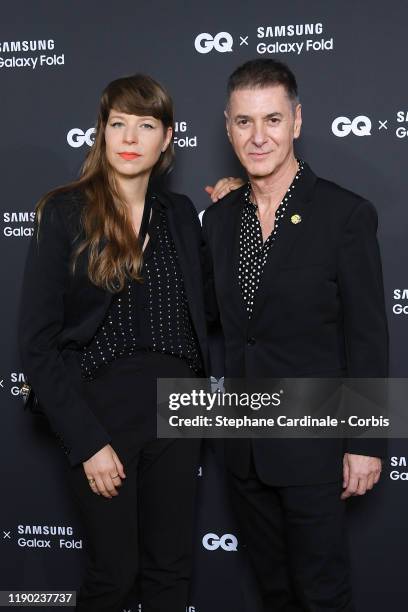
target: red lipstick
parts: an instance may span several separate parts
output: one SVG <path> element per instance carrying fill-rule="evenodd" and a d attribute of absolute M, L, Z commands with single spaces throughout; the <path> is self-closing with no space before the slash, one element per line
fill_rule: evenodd
<path fill-rule="evenodd" d="M 133 160 L 141 156 L 140 154 L 129 152 L 122 152 L 118 154 L 124 159 L 127 160 Z"/>

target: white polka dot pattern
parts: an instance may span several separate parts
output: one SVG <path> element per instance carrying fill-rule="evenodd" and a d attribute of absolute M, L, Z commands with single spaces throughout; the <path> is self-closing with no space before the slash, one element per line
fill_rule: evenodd
<path fill-rule="evenodd" d="M 251 186 L 249 182 L 244 196 L 245 203 L 242 215 L 239 240 L 239 259 L 238 278 L 248 317 L 251 318 L 255 299 L 259 286 L 264 267 L 270 250 L 276 241 L 280 224 L 285 214 L 294 190 L 303 170 L 303 162 L 298 160 L 299 169 L 287 192 L 276 210 L 274 229 L 263 243 L 261 226 L 257 214 L 257 205 L 251 199 Z"/>
<path fill-rule="evenodd" d="M 202 364 L 198 341 L 192 324 L 177 252 L 169 229 L 165 212 L 157 205 L 153 209 L 153 213 L 149 228 L 150 239 L 145 252 L 142 271 L 143 283 L 129 279 L 121 292 L 113 296 L 112 301 L 104 321 L 89 344 L 83 349 L 81 362 L 82 376 L 89 379 L 94 378 L 100 367 L 109 363 L 120 357 L 134 355 L 141 350 L 150 350 L 179 357 L 185 359 L 191 369 L 196 373 L 202 373 Z"/>

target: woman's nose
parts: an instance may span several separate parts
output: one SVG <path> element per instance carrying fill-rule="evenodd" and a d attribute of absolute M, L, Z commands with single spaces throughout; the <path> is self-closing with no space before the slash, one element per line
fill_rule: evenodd
<path fill-rule="evenodd" d="M 137 129 L 127 128 L 124 133 L 124 140 L 125 142 L 130 143 L 137 142 L 138 140 Z"/>

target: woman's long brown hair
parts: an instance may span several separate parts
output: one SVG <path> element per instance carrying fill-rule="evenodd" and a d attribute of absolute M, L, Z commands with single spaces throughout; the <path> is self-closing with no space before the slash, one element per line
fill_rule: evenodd
<path fill-rule="evenodd" d="M 39 202 L 36 207 L 38 222 L 40 223 L 43 209 L 47 202 L 59 194 L 76 189 L 83 193 L 85 200 L 81 221 L 84 238 L 73 254 L 72 269 L 74 273 L 77 259 L 82 252 L 88 249 L 88 276 L 93 283 L 112 292 L 117 292 L 123 289 L 127 277 L 141 281 L 140 271 L 142 263 L 142 248 L 135 236 L 127 207 L 117 188 L 114 173 L 107 161 L 105 150 L 105 129 L 111 108 L 124 113 L 142 116 L 152 116 L 162 122 L 164 128 L 173 127 L 174 119 L 172 100 L 164 88 L 149 76 L 137 74 L 132 76 L 120 78 L 108 84 L 102 94 L 96 126 L 95 140 L 84 162 L 79 179 L 49 192 Z M 174 155 L 173 142 L 161 156 L 152 171 L 155 175 L 164 173 L 171 165 Z"/>

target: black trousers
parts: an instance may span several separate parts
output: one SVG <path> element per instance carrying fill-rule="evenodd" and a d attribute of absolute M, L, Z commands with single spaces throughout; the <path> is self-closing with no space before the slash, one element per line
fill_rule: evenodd
<path fill-rule="evenodd" d="M 83 385 L 86 398 L 112 436 L 111 444 L 123 463 L 126 476 L 117 496 L 109 500 L 91 492 L 82 464 L 69 471 L 69 478 L 83 521 L 88 562 L 85 577 L 77 598 L 77 609 L 81 612 L 120 612 L 127 596 L 137 583 L 139 590 L 139 596 L 144 612 L 184 612 L 188 602 L 194 520 L 194 503 L 200 454 L 200 440 L 155 440 L 156 414 L 156 377 L 165 376 L 192 377 L 191 369 L 178 358 L 151 353 L 130 358 L 122 358 L 107 367 L 99 378 Z"/>
<path fill-rule="evenodd" d="M 352 601 L 345 521 L 345 502 L 340 500 L 341 481 L 316 485 L 277 487 L 266 485 L 258 478 L 252 457 L 249 477 L 245 480 L 228 473 L 229 489 L 232 505 L 237 517 L 241 541 L 245 546 L 259 586 L 264 612 L 354 612 Z"/>

